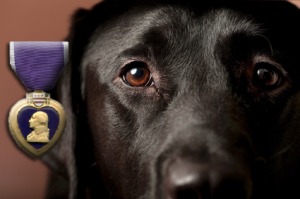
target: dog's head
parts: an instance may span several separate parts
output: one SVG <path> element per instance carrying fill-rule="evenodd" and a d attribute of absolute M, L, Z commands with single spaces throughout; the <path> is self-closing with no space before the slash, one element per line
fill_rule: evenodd
<path fill-rule="evenodd" d="M 300 172 L 300 132 L 298 123 L 300 110 L 299 94 L 300 66 L 299 52 L 300 42 L 300 32 L 297 27 L 300 19 L 299 10 L 287 2 L 229 2 L 198 3 L 192 0 L 184 1 L 151 0 L 147 1 L 111 1 L 102 2 L 89 11 L 81 10 L 75 15 L 70 37 L 71 47 L 71 63 L 62 78 L 60 89 L 61 99 L 67 111 L 68 121 L 66 133 L 61 142 L 53 151 L 56 157 L 56 164 L 62 162 L 68 170 L 72 190 L 77 185 L 77 196 L 117 198 L 169 199 L 194 198 L 209 199 L 230 198 L 234 199 L 287 197 L 298 192 Z"/>

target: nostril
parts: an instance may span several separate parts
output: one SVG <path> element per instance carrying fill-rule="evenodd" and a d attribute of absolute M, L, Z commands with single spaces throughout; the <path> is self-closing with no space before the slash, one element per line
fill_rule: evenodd
<path fill-rule="evenodd" d="M 177 191 L 174 197 L 172 198 L 181 199 L 199 199 L 203 198 L 201 196 L 201 192 L 200 194 L 199 190 L 192 188 L 189 188 L 185 189 L 177 190 Z"/>
<path fill-rule="evenodd" d="M 219 199 L 220 198 L 224 198 L 224 196 L 230 196 L 231 199 L 243 199 L 247 198 L 247 193 L 246 184 L 245 180 L 242 179 L 237 176 L 223 176 L 222 179 L 215 184 L 211 183 L 212 197 L 213 198 Z"/>
<path fill-rule="evenodd" d="M 213 166 L 207 163 L 201 164 L 188 161 L 184 161 L 183 159 L 176 159 L 167 166 L 165 176 L 164 183 L 164 187 L 166 198 L 171 199 L 221 199 L 225 198 L 238 199 L 244 199 L 248 198 L 249 193 L 247 188 L 248 184 L 247 177 L 242 172 L 238 172 L 230 167 L 223 165 Z"/>

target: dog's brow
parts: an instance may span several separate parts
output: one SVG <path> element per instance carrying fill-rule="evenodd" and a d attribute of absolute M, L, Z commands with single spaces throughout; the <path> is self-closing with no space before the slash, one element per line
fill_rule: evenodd
<path fill-rule="evenodd" d="M 136 45 L 132 47 L 127 49 L 120 53 L 120 57 L 125 58 L 135 58 L 133 57 L 140 58 L 147 58 L 149 53 L 149 48 L 142 44 L 137 44 L 139 45 Z"/>

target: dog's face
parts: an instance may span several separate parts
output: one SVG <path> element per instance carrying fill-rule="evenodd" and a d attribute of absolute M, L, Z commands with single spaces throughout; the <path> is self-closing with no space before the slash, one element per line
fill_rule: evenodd
<path fill-rule="evenodd" d="M 72 104 L 77 120 L 75 125 L 77 130 L 76 154 L 79 184 L 88 189 L 91 196 L 102 196 L 106 194 L 110 198 L 176 199 L 187 198 L 215 199 L 228 198 L 232 199 L 287 198 L 292 194 L 299 194 L 298 190 L 300 173 L 300 132 L 298 125 L 300 107 L 299 94 L 300 61 L 299 57 L 300 33 L 296 27 L 300 19 L 298 9 L 284 2 L 249 2 L 226 4 L 211 4 L 175 1 L 143 1 L 125 2 L 105 1 L 87 12 L 81 11 L 75 20 L 72 37 L 71 62 L 72 66 L 71 79 Z M 93 179 L 85 177 L 87 168 L 92 164 L 93 169 Z M 104 186 L 105 192 L 97 193 Z M 85 180 L 94 182 L 81 183 Z"/>

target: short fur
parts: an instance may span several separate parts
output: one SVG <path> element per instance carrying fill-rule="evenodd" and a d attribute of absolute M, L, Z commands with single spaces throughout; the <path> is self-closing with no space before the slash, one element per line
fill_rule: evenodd
<path fill-rule="evenodd" d="M 212 1 L 208 3 L 198 3 L 202 1 L 134 0 L 121 1 L 109 0 L 98 4 L 90 10 L 80 10 L 75 14 L 69 38 L 71 46 L 70 64 L 61 77 L 57 96 L 64 106 L 67 114 L 67 125 L 63 138 L 43 160 L 56 172 L 65 178 L 53 177 L 49 189 L 49 198 L 67 197 L 72 198 L 112 198 L 135 199 L 191 198 L 215 199 L 220 198 L 242 199 L 279 198 L 300 198 L 300 132 L 299 128 L 300 108 L 299 94 L 300 61 L 299 57 L 300 37 L 299 27 L 300 13 L 296 7 L 286 2 L 246 2 Z M 132 61 L 145 62 L 151 73 L 154 85 L 142 87 L 132 87 L 124 83 L 122 76 L 125 67 Z M 265 87 L 255 83 L 257 64 L 261 62 L 267 63 L 268 67 L 275 67 L 281 79 L 279 83 L 272 87 Z M 192 176 L 194 180 L 186 180 L 186 176 Z M 180 185 L 182 179 L 187 181 Z M 61 191 L 53 191 L 60 187 Z"/>

